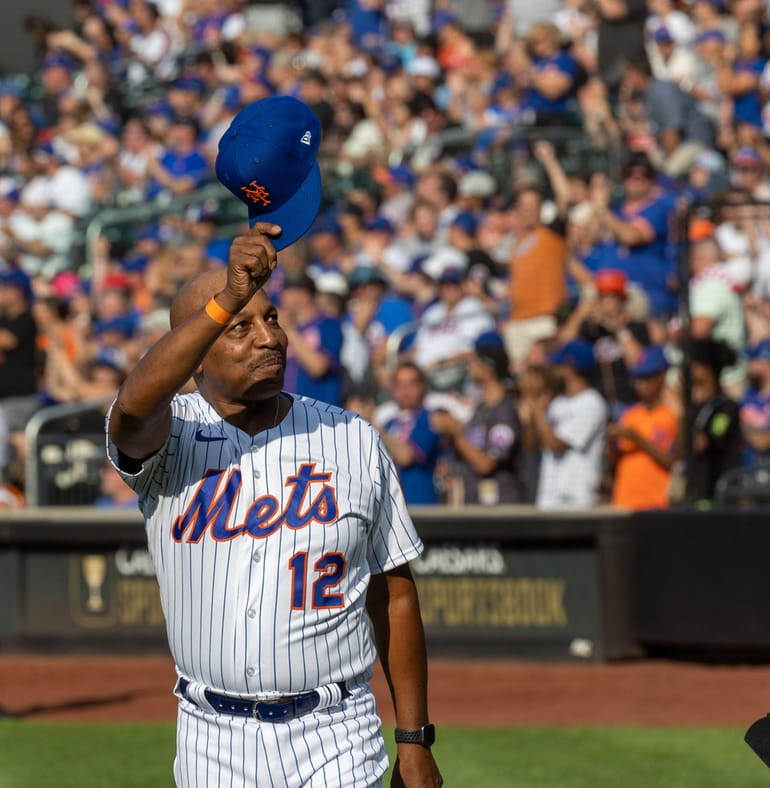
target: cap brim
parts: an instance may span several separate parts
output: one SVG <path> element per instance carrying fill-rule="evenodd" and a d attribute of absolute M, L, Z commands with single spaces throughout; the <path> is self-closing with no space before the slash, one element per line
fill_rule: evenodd
<path fill-rule="evenodd" d="M 281 234 L 271 239 L 274 248 L 279 251 L 289 246 L 303 236 L 311 226 L 317 215 L 320 206 L 322 190 L 321 176 L 318 164 L 314 163 L 305 179 L 292 197 L 276 210 L 268 212 L 256 212 L 249 208 L 249 227 L 254 226 L 258 222 L 267 222 L 279 225 L 282 229 Z"/>

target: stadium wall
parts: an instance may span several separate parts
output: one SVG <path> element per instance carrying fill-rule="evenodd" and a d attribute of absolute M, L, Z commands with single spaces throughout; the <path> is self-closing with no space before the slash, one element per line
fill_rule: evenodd
<path fill-rule="evenodd" d="M 420 595 L 431 656 L 602 661 L 660 654 L 762 659 L 770 655 L 770 623 L 762 605 L 770 592 L 770 575 L 764 567 L 770 551 L 770 534 L 761 512 L 660 512 L 630 515 L 609 511 L 547 515 L 526 507 L 444 509 L 440 506 L 411 510 L 427 550 L 413 565 Z M 163 616 L 141 521 L 137 512 L 70 507 L 30 509 L 0 522 L 0 649 L 25 651 L 48 650 L 95 652 L 166 651 Z"/>

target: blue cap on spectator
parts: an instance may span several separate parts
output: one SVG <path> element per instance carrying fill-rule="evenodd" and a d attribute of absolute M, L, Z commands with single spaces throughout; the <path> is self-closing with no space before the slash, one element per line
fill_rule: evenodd
<path fill-rule="evenodd" d="M 454 24 L 457 20 L 456 15 L 448 10 L 445 9 L 439 10 L 433 15 L 431 22 L 431 33 L 435 34 L 439 32 L 448 24 Z"/>
<path fill-rule="evenodd" d="M 724 32 L 718 29 L 708 29 L 697 35 L 694 42 L 697 45 L 711 41 L 716 41 L 723 44 L 726 43 L 726 36 Z M 722 5 L 712 0 L 704 0 L 704 2 L 711 2 L 718 7 Z"/>
<path fill-rule="evenodd" d="M 95 365 L 107 367 L 120 372 L 124 371 L 122 361 L 124 360 L 122 351 L 108 347 L 101 347 L 98 351 L 92 363 Z"/>
<path fill-rule="evenodd" d="M 72 70 L 75 68 L 75 61 L 68 55 L 61 53 L 51 53 L 45 56 L 41 64 L 41 69 L 55 68 L 57 67 Z"/>
<path fill-rule="evenodd" d="M 438 284 L 460 284 L 466 276 L 462 269 L 452 266 L 450 266 L 443 269 L 439 274 L 437 280 Z"/>
<path fill-rule="evenodd" d="M 24 92 L 22 87 L 14 81 L 10 79 L 7 79 L 0 82 L 0 96 L 11 95 L 21 97 Z"/>
<path fill-rule="evenodd" d="M 310 228 L 309 233 L 310 236 L 326 233 L 333 235 L 338 238 L 341 238 L 343 234 L 343 228 L 336 219 L 331 216 L 324 216 Z"/>
<path fill-rule="evenodd" d="M 33 292 L 30 278 L 22 269 L 13 267 L 0 271 L 0 286 L 13 287 L 21 291 L 28 300 L 32 300 Z"/>
<path fill-rule="evenodd" d="M 270 240 L 277 251 L 289 246 L 306 232 L 316 217 L 321 201 L 321 175 L 316 159 L 321 139 L 320 120 L 306 104 L 290 96 L 267 97 L 249 105 L 238 113 L 220 141 L 216 164 L 217 177 L 232 193 L 247 205 L 250 227 L 259 221 L 274 223 L 282 227 L 282 234 Z"/>
<path fill-rule="evenodd" d="M 121 269 L 126 272 L 134 272 L 141 273 L 146 269 L 150 261 L 149 257 L 133 253 L 121 259 L 119 262 Z"/>
<path fill-rule="evenodd" d="M 376 215 L 366 223 L 366 230 L 371 231 L 380 231 L 390 233 L 394 231 L 392 223 L 383 215 Z"/>
<path fill-rule="evenodd" d="M 497 345 L 504 346 L 504 341 L 502 336 L 496 331 L 487 331 L 479 335 L 474 342 L 474 348 L 478 349 L 479 348 L 488 345 Z"/>
<path fill-rule="evenodd" d="M 764 339 L 747 348 L 745 355 L 750 360 L 759 360 L 770 361 L 770 339 Z"/>
<path fill-rule="evenodd" d="M 387 282 L 382 272 L 376 266 L 370 265 L 357 265 L 351 272 L 348 277 L 348 284 L 351 290 L 359 286 L 370 284 L 377 284 L 386 285 Z"/>
<path fill-rule="evenodd" d="M 475 352 L 478 358 L 485 364 L 493 368 L 499 380 L 505 380 L 510 378 L 510 361 L 502 338 L 497 332 L 491 331 L 482 333 L 475 341 L 474 346 Z"/>
<path fill-rule="evenodd" d="M 591 344 L 582 340 L 572 340 L 567 342 L 555 351 L 548 355 L 549 361 L 554 364 L 567 365 L 580 372 L 588 372 L 593 368 L 595 361 L 593 348 Z"/>
<path fill-rule="evenodd" d="M 183 75 L 172 83 L 171 88 L 182 91 L 203 94 L 205 90 L 205 86 L 203 81 L 201 78 L 191 75 Z"/>
<path fill-rule="evenodd" d="M 134 336 L 138 328 L 137 320 L 134 315 L 123 315 L 108 320 L 100 321 L 96 321 L 95 328 L 97 334 L 102 335 L 107 332 L 120 334 L 124 338 L 128 339 Z"/>
<path fill-rule="evenodd" d="M 175 114 L 174 110 L 168 102 L 162 99 L 159 99 L 147 105 L 144 109 L 144 114 L 148 116 L 164 116 L 171 119 Z"/>
<path fill-rule="evenodd" d="M 386 49 L 380 49 L 375 54 L 375 58 L 380 68 L 388 74 L 392 74 L 403 68 L 403 62 L 397 54 Z"/>
<path fill-rule="evenodd" d="M 669 363 L 665 354 L 664 349 L 660 346 L 650 346 L 643 349 L 637 359 L 635 364 L 630 368 L 629 373 L 631 377 L 650 377 L 664 372 L 669 368 Z"/>
<path fill-rule="evenodd" d="M 373 178 L 381 185 L 385 185 L 391 183 L 395 183 L 410 189 L 415 184 L 415 176 L 411 169 L 405 165 L 398 165 L 388 168 L 378 167 L 373 170 Z"/>
<path fill-rule="evenodd" d="M 455 217 L 451 224 L 452 226 L 457 227 L 469 235 L 475 235 L 478 225 L 477 220 L 473 214 L 467 211 L 462 211 Z"/>
<path fill-rule="evenodd" d="M 664 27 L 658 27 L 653 33 L 653 40 L 657 43 L 670 43 L 674 41 L 668 29 Z"/>
<path fill-rule="evenodd" d="M 222 102 L 224 107 L 229 110 L 239 109 L 242 105 L 240 94 L 240 89 L 236 84 L 225 87 Z"/>

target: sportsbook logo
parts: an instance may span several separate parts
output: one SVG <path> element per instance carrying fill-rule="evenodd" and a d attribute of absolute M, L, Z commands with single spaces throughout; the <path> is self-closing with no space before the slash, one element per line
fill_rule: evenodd
<path fill-rule="evenodd" d="M 286 478 L 285 486 L 292 489 L 283 509 L 279 511 L 278 498 L 268 494 L 256 498 L 247 511 L 244 522 L 229 525 L 241 492 L 242 480 L 240 469 L 230 471 L 214 469 L 206 472 L 184 514 L 175 519 L 171 527 L 172 538 L 177 542 L 198 543 L 207 531 L 215 541 L 226 541 L 245 534 L 257 539 L 268 537 L 284 525 L 293 529 L 300 529 L 312 523 L 327 524 L 336 521 L 338 510 L 334 488 L 329 484 L 332 474 L 328 472 L 315 473 L 315 463 L 299 465 L 296 475 Z M 323 485 L 307 505 L 305 499 L 310 497 L 310 487 L 319 483 Z"/>
<path fill-rule="evenodd" d="M 266 189 L 266 188 L 260 185 L 253 179 L 247 186 L 242 186 L 241 189 L 247 198 L 256 204 L 260 204 L 266 206 L 271 203 L 270 194 Z"/>

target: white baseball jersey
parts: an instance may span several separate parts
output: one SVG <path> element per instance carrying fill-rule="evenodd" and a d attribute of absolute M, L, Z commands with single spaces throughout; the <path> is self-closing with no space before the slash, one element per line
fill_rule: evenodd
<path fill-rule="evenodd" d="M 216 691 L 250 696 L 274 693 L 297 693 L 367 674 L 376 656 L 364 605 L 370 574 L 384 572 L 418 557 L 423 547 L 408 513 L 394 467 L 375 430 L 356 414 L 293 394 L 290 411 L 278 425 L 253 437 L 224 421 L 198 392 L 173 398 L 171 434 L 162 448 L 134 475 L 120 469 L 117 448 L 108 441 L 108 455 L 125 480 L 139 495 L 139 506 L 145 518 L 149 549 L 157 574 L 171 652 L 181 675 Z"/>

